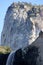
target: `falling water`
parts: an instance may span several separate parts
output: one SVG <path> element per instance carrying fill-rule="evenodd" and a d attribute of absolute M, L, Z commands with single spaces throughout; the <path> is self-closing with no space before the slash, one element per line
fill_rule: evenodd
<path fill-rule="evenodd" d="M 15 51 L 12 51 L 8 57 L 6 64 L 7 65 L 13 65 L 14 57 Z"/>

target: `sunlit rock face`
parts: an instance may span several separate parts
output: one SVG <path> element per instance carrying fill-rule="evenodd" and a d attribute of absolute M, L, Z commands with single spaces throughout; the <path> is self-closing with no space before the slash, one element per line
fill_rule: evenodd
<path fill-rule="evenodd" d="M 38 26 L 35 26 L 34 20 L 33 22 L 31 18 L 33 17 L 33 18 L 37 16 L 35 12 L 37 9 L 35 10 L 34 8 L 32 12 L 31 9 L 32 11 L 32 5 L 31 5 L 27 3 L 13 3 L 13 5 L 12 3 L 10 7 L 9 5 L 9 7 L 6 14 L 4 22 L 4 24 L 1 37 L 1 45 L 6 46 L 8 46 L 12 48 L 12 50 L 16 50 L 22 47 L 23 48 L 29 45 L 37 38 L 38 34 L 35 34 L 41 32 L 40 31 L 39 27 L 38 29 L 37 27 Z M 39 32 L 37 31 L 38 30 L 39 30 Z"/>

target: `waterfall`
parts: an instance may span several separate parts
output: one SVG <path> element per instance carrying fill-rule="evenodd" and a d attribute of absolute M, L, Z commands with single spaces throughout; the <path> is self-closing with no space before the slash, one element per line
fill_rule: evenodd
<path fill-rule="evenodd" d="M 13 65 L 14 57 L 14 55 L 15 51 L 12 51 L 8 57 L 6 64 L 7 65 Z"/>

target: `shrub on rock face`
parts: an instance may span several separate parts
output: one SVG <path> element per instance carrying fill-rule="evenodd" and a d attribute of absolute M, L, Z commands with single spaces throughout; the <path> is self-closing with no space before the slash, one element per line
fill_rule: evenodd
<path fill-rule="evenodd" d="M 0 54 L 6 54 L 11 52 L 11 48 L 10 48 L 6 46 L 0 46 Z"/>
<path fill-rule="evenodd" d="M 14 59 L 15 57 L 15 60 L 13 64 L 14 65 L 36 65 L 37 61 L 37 57 L 39 56 L 38 48 L 34 46 L 30 46 L 30 47 L 25 48 L 23 52 L 21 49 L 20 49 L 16 51 L 15 55 Z"/>

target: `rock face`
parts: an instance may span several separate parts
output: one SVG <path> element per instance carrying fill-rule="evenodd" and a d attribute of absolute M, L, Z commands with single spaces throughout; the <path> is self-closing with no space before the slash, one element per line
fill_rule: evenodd
<path fill-rule="evenodd" d="M 40 18 L 40 13 L 39 15 L 40 10 L 36 7 L 36 8 L 31 5 L 32 4 L 24 3 L 14 3 L 10 6 L 9 7 L 6 14 L 4 22 L 4 26 L 2 31 L 1 40 L 1 45 L 4 46 L 8 46 L 12 48 L 14 50 L 16 50 L 22 47 L 23 49 L 26 45 L 27 46 L 33 42 L 37 37 L 40 30 L 40 27 L 38 25 L 39 24 L 38 22 L 36 27 L 35 23 L 36 25 L 36 23 L 34 19 L 38 17 L 39 16 Z"/>
<path fill-rule="evenodd" d="M 35 40 L 37 41 L 35 41 L 30 45 L 27 47 L 26 47 L 22 50 L 21 48 L 19 49 L 15 52 L 16 51 L 11 52 L 7 60 L 7 61 L 6 65 L 43 65 L 43 32 L 40 32 L 39 37 Z"/>
<path fill-rule="evenodd" d="M 32 44 L 32 46 L 36 46 L 38 48 L 39 56 L 37 59 L 37 61 L 38 65 L 43 65 L 43 32 L 40 32 L 39 36 Z"/>
<path fill-rule="evenodd" d="M 15 52 L 14 51 L 10 53 L 9 57 L 8 57 L 6 65 L 39 65 L 37 63 L 37 59 L 39 55 L 38 48 L 35 46 L 29 46 L 25 48 L 23 49 L 25 50 L 19 49 Z"/>

